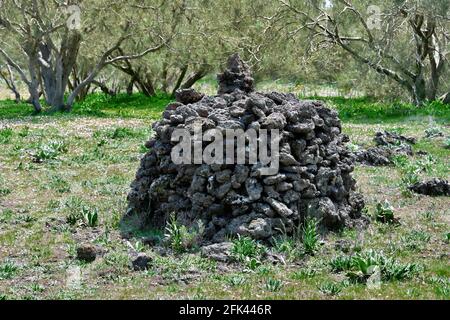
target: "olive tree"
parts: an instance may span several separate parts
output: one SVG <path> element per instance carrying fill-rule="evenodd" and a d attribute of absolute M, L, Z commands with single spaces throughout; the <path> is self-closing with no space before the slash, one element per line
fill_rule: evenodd
<path fill-rule="evenodd" d="M 77 96 L 88 86 L 93 83 L 104 68 L 120 61 L 137 59 L 163 48 L 170 40 L 170 36 L 155 33 L 151 28 L 160 23 L 158 9 L 147 11 L 151 16 L 152 23 L 148 25 L 139 24 L 135 14 L 141 12 L 137 6 L 143 1 L 107 0 L 88 1 L 76 0 L 59 1 L 31 0 L 14 0 L 2 3 L 0 14 L 0 34 L 2 38 L 0 45 L 0 54 L 11 68 L 15 70 L 29 90 L 31 102 L 38 113 L 42 109 L 39 99 L 41 90 L 44 95 L 46 103 L 55 110 L 70 110 Z M 65 99 L 70 78 L 80 54 L 87 51 L 93 53 L 91 66 L 84 78 L 78 81 Z M 124 43 L 140 36 L 143 32 L 152 33 L 152 37 L 147 37 L 146 47 L 139 52 L 123 53 L 118 52 Z"/>
<path fill-rule="evenodd" d="M 429 100 L 435 100 L 439 96 L 448 92 L 450 84 L 448 79 L 445 75 L 450 51 L 449 42 L 450 19 L 449 14 L 450 6 L 448 1 L 437 0 L 432 2 L 417 0 L 378 1 L 369 5 L 366 1 L 335 0 L 323 1 L 311 0 L 307 1 L 287 0 L 278 0 L 280 5 L 270 20 L 282 24 L 283 30 L 294 37 L 298 35 L 305 36 L 304 30 L 309 31 L 309 39 L 313 45 L 322 49 L 334 50 L 335 46 L 345 51 L 352 58 L 388 78 L 399 86 L 406 90 L 414 103 L 420 105 Z"/>

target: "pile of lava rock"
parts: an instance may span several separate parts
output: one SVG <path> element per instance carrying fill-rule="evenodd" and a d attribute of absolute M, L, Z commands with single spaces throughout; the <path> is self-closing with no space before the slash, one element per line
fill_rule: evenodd
<path fill-rule="evenodd" d="M 219 91 L 217 96 L 205 96 L 192 90 L 183 90 L 177 93 L 177 102 L 168 105 L 161 120 L 153 124 L 154 135 L 146 145 L 149 149 L 148 153 L 144 156 L 128 197 L 129 208 L 126 217 L 133 217 L 143 226 L 164 229 L 171 216 L 175 215 L 178 223 L 192 228 L 200 222 L 204 226 L 202 235 L 205 243 L 221 243 L 231 236 L 241 235 L 264 241 L 279 234 L 290 234 L 309 217 L 317 218 L 323 230 L 339 229 L 344 226 L 353 226 L 360 220 L 364 202 L 363 196 L 355 191 L 355 181 L 351 175 L 354 168 L 354 157 L 345 145 L 349 138 L 341 133 L 341 123 L 337 113 L 318 101 L 299 101 L 293 94 L 273 93 L 259 93 L 254 91 L 254 82 L 247 65 L 236 55 L 229 57 L 227 69 L 218 75 Z M 227 129 L 254 129 L 258 132 L 264 129 L 279 129 L 280 135 L 279 172 L 269 176 L 261 176 L 261 164 L 214 165 L 200 164 L 174 164 L 170 154 L 176 143 L 170 140 L 174 129 L 187 129 L 192 133 L 194 124 L 201 125 L 203 130 L 216 128 L 223 132 Z"/>
<path fill-rule="evenodd" d="M 366 149 L 362 149 L 355 152 L 355 155 L 357 162 L 367 165 L 376 166 L 386 166 L 392 164 L 392 157 L 400 155 L 412 156 L 413 152 L 412 145 L 416 144 L 416 140 L 413 138 L 403 136 L 392 132 L 385 131 L 383 132 L 377 132 L 374 139 L 376 146 Z"/>

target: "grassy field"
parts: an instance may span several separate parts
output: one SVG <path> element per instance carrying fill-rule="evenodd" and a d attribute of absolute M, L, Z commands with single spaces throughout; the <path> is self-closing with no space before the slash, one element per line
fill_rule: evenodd
<path fill-rule="evenodd" d="M 450 177 L 450 150 L 444 147 L 450 133 L 450 108 L 436 103 L 418 109 L 406 104 L 384 104 L 368 99 L 327 98 L 331 106 L 338 109 L 344 121 L 344 130 L 351 138 L 353 147 L 371 145 L 375 131 L 392 130 L 419 139 L 414 149 L 426 151 L 430 155 L 398 160 L 396 166 L 379 168 L 358 166 L 355 173 L 359 190 L 366 196 L 368 216 L 375 216 L 377 204 L 388 200 L 401 224 L 384 224 L 374 221 L 366 230 L 345 230 L 322 239 L 313 254 L 300 254 L 296 243 L 281 239 L 276 249 L 285 255 L 287 264 L 249 263 L 219 264 L 203 258 L 195 252 L 164 256 L 143 245 L 137 237 L 129 241 L 120 237 L 119 221 L 126 210 L 126 196 L 142 155 L 146 152 L 144 145 L 150 134 L 151 122 L 158 118 L 169 98 L 162 96 L 150 99 L 142 96 L 108 98 L 101 95 L 93 95 L 84 103 L 76 105 L 72 114 L 45 114 L 34 116 L 29 105 L 17 105 L 10 101 L 0 101 L 0 241 L 0 299 L 247 299 L 450 299 L 449 243 L 450 239 L 450 197 L 434 198 L 407 193 L 406 186 L 413 178 Z M 95 243 L 103 249 L 103 256 L 89 265 L 75 259 L 76 249 L 79 243 Z M 356 280 L 370 259 L 379 261 L 382 284 L 371 286 Z M 146 252 L 154 258 L 149 271 L 135 272 L 129 266 L 132 251 Z M 70 222 L 80 214 L 98 213 L 99 225 L 92 227 Z M 426 129 L 444 132 L 444 137 L 426 138 Z M 356 256 L 359 260 L 359 269 L 348 264 Z M 250 248 L 257 249 L 257 243 L 249 243 Z"/>

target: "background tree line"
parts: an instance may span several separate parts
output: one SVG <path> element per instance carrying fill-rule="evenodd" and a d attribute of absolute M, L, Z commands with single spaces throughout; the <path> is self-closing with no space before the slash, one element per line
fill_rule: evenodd
<path fill-rule="evenodd" d="M 231 0 L 227 1 L 197 0 L 3 0 L 0 5 L 0 73 L 1 85 L 12 91 L 19 102 L 22 98 L 20 88 L 26 87 L 28 94 L 26 98 L 38 112 L 42 110 L 42 101 L 53 110 L 70 110 L 76 100 L 83 100 L 91 91 L 100 90 L 107 94 L 140 92 L 148 96 L 163 92 L 170 95 L 180 88 L 188 88 L 206 76 L 215 72 L 228 55 L 237 51 L 252 65 L 258 79 L 278 79 L 300 83 L 336 83 L 340 88 L 354 89 L 379 97 L 409 100 L 419 106 L 429 100 L 441 99 L 449 103 L 450 75 L 448 64 L 450 48 L 450 4 L 447 0 L 420 1 L 397 0 L 393 1 L 377 0 L 370 4 L 361 0 Z"/>

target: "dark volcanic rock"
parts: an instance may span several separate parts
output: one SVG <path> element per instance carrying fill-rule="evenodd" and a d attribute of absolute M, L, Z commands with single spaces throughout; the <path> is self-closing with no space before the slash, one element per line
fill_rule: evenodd
<path fill-rule="evenodd" d="M 98 251 L 98 249 L 94 246 L 89 244 L 85 244 L 80 246 L 77 248 L 77 259 L 81 261 L 88 262 L 92 262 L 96 259 Z"/>
<path fill-rule="evenodd" d="M 390 132 L 386 131 L 382 132 L 377 132 L 375 137 L 374 139 L 377 145 L 381 146 L 396 145 L 400 144 L 401 143 L 416 144 L 416 139 L 411 137 L 405 137 L 405 136 Z"/>
<path fill-rule="evenodd" d="M 420 182 L 415 184 L 409 188 L 412 191 L 419 194 L 431 196 L 450 196 L 450 185 L 448 181 L 444 180 L 436 179 L 432 179 L 434 180 L 424 182 Z"/>
<path fill-rule="evenodd" d="M 374 139 L 377 146 L 370 148 L 356 151 L 354 154 L 357 162 L 367 165 L 374 166 L 386 166 L 392 164 L 392 158 L 397 155 L 402 155 L 413 156 L 413 150 L 411 145 L 416 143 L 416 138 L 407 137 L 386 131 L 383 132 L 377 132 Z"/>
<path fill-rule="evenodd" d="M 132 266 L 135 271 L 143 271 L 148 269 L 151 262 L 152 262 L 152 258 L 146 255 L 147 254 L 140 253 L 139 255 L 132 260 Z"/>
<path fill-rule="evenodd" d="M 176 101 L 184 105 L 191 104 L 195 103 L 201 100 L 204 96 L 204 94 L 198 92 L 194 89 L 190 88 L 188 89 L 181 89 L 176 91 L 175 95 Z"/>
<path fill-rule="evenodd" d="M 233 246 L 233 244 L 229 242 L 223 242 L 202 247 L 201 252 L 202 256 L 216 261 L 223 262 L 228 262 L 232 261 L 232 253 L 231 253 Z"/>
<path fill-rule="evenodd" d="M 228 69 L 218 76 L 220 87 L 218 96 L 204 97 L 196 103 L 184 104 L 171 104 L 166 110 L 161 120 L 152 124 L 155 135 L 146 145 L 151 150 L 143 157 L 128 197 L 129 209 L 126 217 L 141 221 L 141 225 L 156 228 L 164 228 L 171 215 L 176 214 L 178 221 L 189 228 L 197 226 L 200 221 L 204 227 L 203 238 L 205 242 L 223 242 L 229 236 L 241 235 L 264 241 L 282 233 L 291 233 L 308 217 L 320 218 L 325 229 L 334 229 L 354 225 L 354 221 L 360 219 L 364 203 L 362 196 L 355 192 L 356 183 L 351 174 L 354 169 L 354 155 L 344 146 L 349 138 L 341 133 L 341 124 L 337 112 L 328 108 L 322 101 L 300 101 L 294 95 L 273 92 L 266 94 L 253 91 L 253 80 L 247 65 L 235 55 L 229 59 Z M 204 130 L 216 128 L 223 132 L 227 129 L 253 129 L 260 133 L 269 129 L 280 130 L 280 168 L 276 174 L 266 176 L 261 174 L 262 164 L 220 164 L 182 164 L 176 165 L 172 162 L 171 153 L 177 143 L 171 141 L 171 133 L 175 129 L 186 129 L 193 133 L 194 124 L 201 126 Z M 204 142 L 202 146 L 204 151 L 208 144 Z M 212 247 L 211 253 L 218 248 Z"/>
<path fill-rule="evenodd" d="M 227 68 L 223 73 L 218 75 L 219 87 L 219 94 L 229 94 L 239 90 L 245 93 L 251 93 L 254 89 L 254 80 L 251 75 L 251 72 L 249 67 L 245 62 L 241 60 L 238 54 L 234 54 L 229 58 Z"/>

